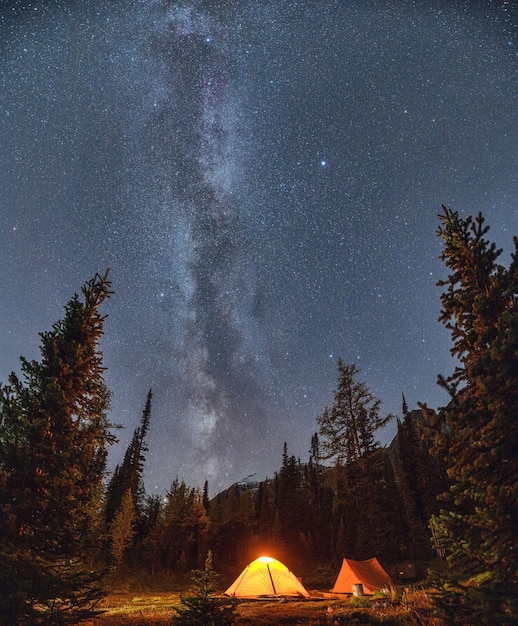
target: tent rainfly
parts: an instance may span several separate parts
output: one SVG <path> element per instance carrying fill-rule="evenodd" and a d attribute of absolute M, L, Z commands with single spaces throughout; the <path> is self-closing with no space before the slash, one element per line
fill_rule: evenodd
<path fill-rule="evenodd" d="M 300 581 L 284 564 L 274 558 L 262 556 L 255 560 L 248 565 L 229 588 L 225 591 L 225 595 L 240 597 L 289 596 L 301 596 L 309 599 L 309 594 Z"/>
<path fill-rule="evenodd" d="M 392 580 L 382 567 L 376 557 L 363 561 L 358 561 L 344 558 L 341 569 L 331 592 L 336 593 L 352 593 L 354 585 L 361 583 L 366 594 L 373 594 L 375 591 L 393 586 Z"/>

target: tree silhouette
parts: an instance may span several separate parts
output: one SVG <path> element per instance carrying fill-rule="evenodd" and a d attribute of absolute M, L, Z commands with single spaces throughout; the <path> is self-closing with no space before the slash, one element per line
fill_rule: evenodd
<path fill-rule="evenodd" d="M 518 431 L 516 424 L 518 408 L 518 239 L 514 238 L 514 249 L 508 270 L 496 262 L 502 252 L 485 238 L 489 229 L 482 215 L 464 218 L 443 206 L 438 234 L 445 244 L 441 257 L 451 274 L 438 284 L 447 288 L 442 295 L 440 320 L 451 332 L 453 343 L 451 353 L 459 360 L 452 375 L 440 378 L 440 383 L 450 393 L 451 401 L 435 420 L 435 450 L 445 463 L 451 484 L 444 511 L 434 522 L 446 539 L 446 554 L 450 569 L 447 579 L 441 578 L 437 603 L 444 617 L 452 623 L 514 623 L 518 618 Z M 430 421 L 434 426 L 432 411 L 427 411 Z"/>
<path fill-rule="evenodd" d="M 360 372 L 355 364 L 347 365 L 339 358 L 338 365 L 339 374 L 333 404 L 322 413 L 317 419 L 323 452 L 326 458 L 339 458 L 348 462 L 357 461 L 378 447 L 380 443 L 375 440 L 375 433 L 387 424 L 392 418 L 391 414 L 381 418 L 380 411 L 381 401 L 373 396 L 366 384 L 357 380 L 357 376 Z"/>
<path fill-rule="evenodd" d="M 106 524 L 109 525 L 120 508 L 123 499 L 128 490 L 131 494 L 138 526 L 141 526 L 145 493 L 143 478 L 145 458 L 145 453 L 148 449 L 146 445 L 145 440 L 149 427 L 151 413 L 152 393 L 151 388 L 148 392 L 145 405 L 139 425 L 135 430 L 124 456 L 122 464 L 116 467 L 107 488 L 106 499 Z"/>
<path fill-rule="evenodd" d="M 22 359 L 22 381 L 13 373 L 9 378 L 9 385 L 0 388 L 0 562 L 0 622 L 21 624 L 26 618 L 33 623 L 75 623 L 92 614 L 101 592 L 97 575 L 86 566 L 92 546 L 91 510 L 98 505 L 105 470 L 107 447 L 113 440 L 107 418 L 109 394 L 103 379 L 102 355 L 97 346 L 103 333 L 104 319 L 97 310 L 111 293 L 107 275 L 97 275 L 82 287 L 82 299 L 76 294 L 66 305 L 63 319 L 54 324 L 51 331 L 41 333 L 40 362 Z"/>

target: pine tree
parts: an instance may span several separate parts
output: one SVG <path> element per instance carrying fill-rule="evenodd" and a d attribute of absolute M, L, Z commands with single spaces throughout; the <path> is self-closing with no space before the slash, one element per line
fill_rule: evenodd
<path fill-rule="evenodd" d="M 381 416 L 381 401 L 372 394 L 365 383 L 357 380 L 359 371 L 355 364 L 347 365 L 340 359 L 338 363 L 339 374 L 333 404 L 325 409 L 321 416 L 317 417 L 323 458 L 335 458 L 336 494 L 335 509 L 336 513 L 335 532 L 340 531 L 340 542 L 346 541 L 348 557 L 361 559 L 368 558 L 367 553 L 374 549 L 375 535 L 383 533 L 385 513 L 381 502 L 385 494 L 385 478 L 383 472 L 383 456 L 379 443 L 375 438 L 376 432 L 388 424 L 393 415 Z"/>
<path fill-rule="evenodd" d="M 306 522 L 308 509 L 302 488 L 302 475 L 300 464 L 293 455 L 288 455 L 288 451 L 286 441 L 283 446 L 282 465 L 278 477 L 278 487 L 276 497 L 275 507 L 278 511 L 284 540 L 291 553 L 300 558 L 304 552 L 301 548 L 300 537 L 304 534 L 308 534 L 309 530 Z"/>
<path fill-rule="evenodd" d="M 349 476 L 348 468 L 339 457 L 333 468 L 333 479 L 335 486 L 335 496 L 333 501 L 334 543 L 336 546 L 337 555 L 333 555 L 335 559 L 335 566 L 340 566 L 343 558 L 346 554 L 350 558 L 356 558 L 355 550 L 357 531 L 362 518 L 358 506 L 357 498 L 354 495 L 353 480 L 355 475 Z"/>
<path fill-rule="evenodd" d="M 447 288 L 441 297 L 441 321 L 451 332 L 453 343 L 451 351 L 458 363 L 452 375 L 439 381 L 451 395 L 451 403 L 438 415 L 435 451 L 446 463 L 451 486 L 445 510 L 433 523 L 440 527 L 450 569 L 446 580 L 440 577 L 440 592 L 437 597 L 437 604 L 448 623 L 509 624 L 518 620 L 518 432 L 516 420 L 518 415 L 518 244 L 516 237 L 509 270 L 496 262 L 502 251 L 484 237 L 489 230 L 482 215 L 463 219 L 444 206 L 438 233 L 445 245 L 441 257 L 451 274 L 438 284 Z M 428 409 L 428 417 L 434 417 Z"/>
<path fill-rule="evenodd" d="M 163 565 L 164 557 L 165 524 L 164 521 L 164 508 L 161 499 L 154 497 L 148 501 L 147 525 L 149 529 L 143 542 L 144 557 L 147 564 L 152 575 L 156 575 Z"/>
<path fill-rule="evenodd" d="M 338 365 L 339 375 L 332 406 L 325 409 L 321 416 L 317 418 L 323 451 L 326 458 L 338 458 L 349 463 L 360 459 L 378 447 L 380 443 L 375 440 L 375 433 L 386 425 L 392 419 L 392 415 L 380 416 L 381 401 L 373 396 L 365 383 L 355 380 L 360 371 L 355 364 L 347 365 L 339 358 Z"/>
<path fill-rule="evenodd" d="M 405 558 L 411 560 L 428 560 L 432 555 L 432 550 L 427 532 L 428 522 L 432 514 L 432 500 L 436 503 L 437 496 L 440 491 L 436 490 L 432 494 L 431 487 L 435 477 L 438 482 L 438 472 L 428 449 L 420 439 L 418 428 L 416 424 L 416 414 L 421 416 L 421 411 L 409 412 L 403 396 L 403 422 L 398 421 L 397 440 L 397 452 L 394 462 L 397 479 L 398 491 L 402 499 L 408 531 L 404 543 L 407 552 Z"/>
<path fill-rule="evenodd" d="M 116 570 L 119 571 L 122 565 L 125 553 L 131 545 L 136 532 L 135 524 L 136 520 L 135 505 L 134 507 L 133 496 L 129 488 L 124 495 L 120 506 L 110 525 L 109 533 L 111 542 L 111 552 L 115 562 Z"/>
<path fill-rule="evenodd" d="M 208 513 L 210 509 L 210 505 L 209 490 L 208 482 L 209 481 L 205 480 L 203 491 L 203 495 L 202 500 L 205 511 Z"/>
<path fill-rule="evenodd" d="M 187 571 L 199 565 L 201 548 L 205 546 L 209 528 L 210 522 L 202 502 L 202 494 L 197 490 L 190 488 L 176 477 L 166 495 L 166 502 L 161 519 L 157 520 L 157 528 L 162 534 L 162 564 L 168 572 L 173 569 Z"/>
<path fill-rule="evenodd" d="M 306 475 L 307 493 L 305 499 L 308 504 L 308 518 L 312 541 L 311 542 L 314 549 L 313 559 L 317 558 L 321 564 L 328 555 L 327 547 L 329 535 L 328 521 L 330 517 L 328 516 L 329 511 L 324 512 L 324 495 L 325 491 L 322 484 L 322 469 L 320 463 L 320 446 L 318 434 L 314 433 L 311 438 L 310 453 L 309 461 L 306 471 Z"/>
<path fill-rule="evenodd" d="M 194 570 L 192 574 L 193 587 L 189 595 L 181 596 L 181 606 L 176 608 L 177 615 L 173 617 L 172 626 L 230 626 L 235 623 L 236 602 L 234 598 L 215 595 L 215 585 L 218 577 L 212 567 L 212 554 L 210 550 L 206 558 L 204 570 Z"/>
<path fill-rule="evenodd" d="M 106 524 L 110 524 L 120 507 L 123 498 L 129 488 L 132 496 L 138 527 L 142 526 L 142 518 L 145 495 L 143 476 L 144 472 L 145 454 L 148 449 L 145 443 L 145 439 L 148 433 L 151 413 L 152 391 L 151 388 L 148 392 L 145 405 L 139 425 L 135 430 L 124 456 L 122 464 L 116 467 L 108 486 L 106 497 Z"/>
<path fill-rule="evenodd" d="M 272 485 L 270 480 L 265 480 L 259 483 L 255 500 L 254 515 L 255 526 L 257 529 L 257 535 L 260 543 L 267 554 L 271 547 L 272 532 L 274 512 L 273 514 L 272 489 Z"/>
<path fill-rule="evenodd" d="M 13 373 L 9 378 L 9 384 L 0 388 L 0 586 L 0 620 L 14 624 L 29 619 L 33 623 L 75 623 L 95 613 L 94 607 L 101 593 L 97 574 L 85 567 L 92 545 L 91 511 L 98 506 L 100 489 L 103 483 L 108 445 L 113 441 L 107 417 L 109 394 L 103 379 L 102 355 L 97 347 L 103 332 L 104 319 L 97 310 L 111 292 L 107 276 L 96 276 L 82 287 L 83 299 L 76 295 L 66 305 L 64 318 L 56 323 L 50 331 L 41 333 L 41 362 L 22 360 L 22 380 Z"/>

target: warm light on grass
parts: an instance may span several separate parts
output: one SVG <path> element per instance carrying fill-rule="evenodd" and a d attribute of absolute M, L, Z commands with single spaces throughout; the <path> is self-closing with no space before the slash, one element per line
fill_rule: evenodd
<path fill-rule="evenodd" d="M 277 600 L 258 602 L 254 600 L 239 602 L 236 619 L 236 626 L 243 626 L 251 624 L 255 626 L 277 626 L 281 624 L 328 624 L 330 615 L 341 623 L 351 623 L 351 618 L 358 619 L 360 613 L 365 623 L 374 623 L 385 626 L 420 626 L 429 615 L 429 602 L 425 591 L 420 591 L 417 598 L 409 592 L 404 603 L 396 606 L 379 602 L 372 598 L 362 598 L 369 601 L 365 607 L 352 606 L 350 599 L 340 599 L 333 597 L 313 597 L 313 601 L 290 601 L 282 604 Z M 110 595 L 102 604 L 106 612 L 95 621 L 95 625 L 104 626 L 170 626 L 175 607 L 180 601 L 179 592 L 141 592 L 138 596 L 128 593 Z M 81 626 L 94 626 L 94 622 L 86 622 Z"/>

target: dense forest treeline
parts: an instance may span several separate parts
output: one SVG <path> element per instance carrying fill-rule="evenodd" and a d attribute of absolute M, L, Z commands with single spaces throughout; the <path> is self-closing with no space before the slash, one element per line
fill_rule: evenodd
<path fill-rule="evenodd" d="M 119 576 L 137 571 L 158 575 L 181 575 L 199 567 L 210 548 L 219 571 L 234 573 L 262 553 L 271 554 L 313 577 L 316 570 L 329 577 L 337 570 L 344 556 L 362 560 L 375 555 L 398 575 L 405 562 L 421 565 L 421 572 L 434 555 L 428 529 L 429 520 L 439 509 L 437 497 L 448 487 L 444 469 L 418 434 L 423 418 L 421 410 L 409 412 L 403 400 L 403 421 L 398 420 L 398 434 L 388 449 L 384 448 L 367 434 L 373 413 L 364 425 L 360 450 L 345 462 L 341 457 L 335 464 L 324 464 L 326 444 L 321 446 L 319 432 L 312 436 L 309 462 L 304 464 L 288 453 L 288 445 L 284 443 L 280 468 L 271 479 L 238 483 L 209 500 L 207 482 L 202 491 L 190 487 L 177 477 L 163 496 L 145 496 L 143 481 L 146 445 L 145 438 L 151 414 L 152 394 L 150 389 L 140 423 L 129 444 L 121 464 L 117 466 L 106 487 L 103 525 L 106 539 L 98 558 L 115 568 Z M 364 384 L 355 382 L 358 370 L 339 361 L 340 378 L 333 408 L 335 422 L 343 402 L 354 403 L 353 414 L 360 415 L 365 405 L 367 389 Z M 382 425 L 377 421 L 371 425 L 372 434 Z"/>
<path fill-rule="evenodd" d="M 106 461 L 114 430 L 108 419 L 110 394 L 103 380 L 104 367 L 98 345 L 105 321 L 99 309 L 112 292 L 108 275 L 95 275 L 66 306 L 63 318 L 41 336 L 40 361 L 22 360 L 20 377 L 13 372 L 0 392 L 0 624 L 72 624 L 96 615 L 98 601 L 109 586 L 137 577 L 141 584 L 179 584 L 212 553 L 215 569 L 231 578 L 262 552 L 286 562 L 314 586 L 331 584 L 343 557 L 365 559 L 376 555 L 393 577 L 424 577 L 434 591 L 434 610 L 443 623 L 512 624 L 517 618 L 518 476 L 518 241 L 508 270 L 496 262 L 501 252 L 485 238 L 488 230 L 481 215 L 464 219 L 444 207 L 438 234 L 444 244 L 441 256 L 450 273 L 441 300 L 441 321 L 451 332 L 457 366 L 451 377 L 438 379 L 452 398 L 447 406 L 436 411 L 424 405 L 410 412 L 403 396 L 396 437 L 389 447 L 381 446 L 375 434 L 394 417 L 381 414 L 381 401 L 373 396 L 356 367 L 339 360 L 337 382 L 332 402 L 317 419 L 315 432 L 308 441 L 310 461 L 301 464 L 280 441 L 279 468 L 271 478 L 254 484 L 237 484 L 209 500 L 207 482 L 201 491 L 175 477 L 165 495 L 147 496 L 143 480 L 147 449 L 146 438 L 152 416 L 152 390 L 147 394 L 141 418 L 121 462 L 110 475 Z"/>

